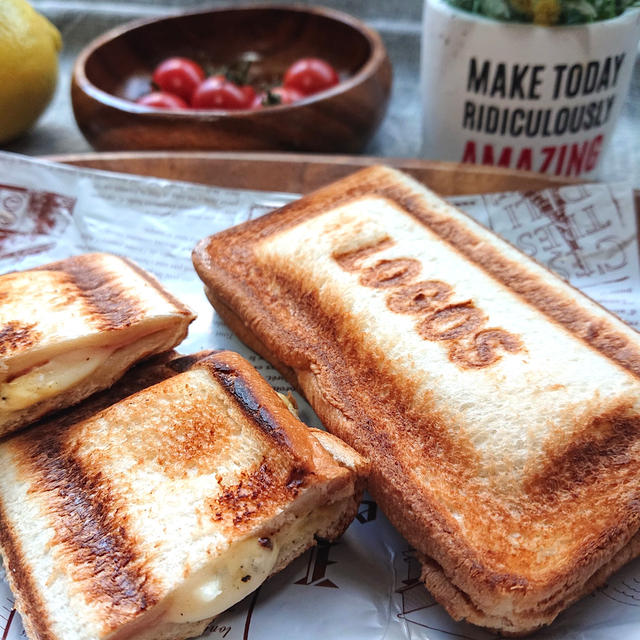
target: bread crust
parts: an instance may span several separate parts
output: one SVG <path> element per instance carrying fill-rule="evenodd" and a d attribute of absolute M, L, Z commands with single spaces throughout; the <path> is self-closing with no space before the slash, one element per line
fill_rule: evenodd
<path fill-rule="evenodd" d="M 640 417 L 637 404 L 640 369 L 640 341 L 636 332 L 555 276 L 397 172 L 374 166 L 265 216 L 203 240 L 194 251 L 194 264 L 217 311 L 242 340 L 275 365 L 305 395 L 326 427 L 371 460 L 370 490 L 392 522 L 425 559 L 425 578 L 435 595 L 453 615 L 512 634 L 524 634 L 553 621 L 559 612 L 605 579 L 618 565 L 616 560 L 638 552 L 632 541 L 640 524 L 636 471 L 640 455 Z M 402 210 L 455 254 L 520 300 L 521 308 L 532 310 L 577 345 L 576 350 L 598 359 L 623 379 L 627 388 L 607 404 L 596 400 L 583 410 L 572 409 L 571 432 L 551 436 L 536 468 L 524 476 L 520 494 L 496 483 L 489 489 L 473 474 L 482 464 L 476 445 L 465 437 L 455 407 L 443 408 L 425 397 L 420 411 L 407 399 L 413 380 L 396 378 L 386 370 L 389 360 L 328 297 L 319 296 L 313 277 L 300 275 L 294 260 L 276 260 L 273 242 L 324 215 L 373 195 Z M 414 268 L 409 260 L 397 265 L 398 272 L 379 275 L 386 262 L 363 258 L 360 263 L 377 268 L 365 277 L 378 279 L 382 288 L 395 277 L 399 281 Z M 415 463 L 405 451 L 421 450 L 433 466 L 433 479 L 416 478 Z M 497 333 L 505 353 L 527 354 L 527 345 Z M 349 272 L 360 257 L 344 249 L 332 256 Z M 536 552 L 534 533 L 551 549 L 557 540 L 557 555 L 547 559 Z M 447 335 L 448 359 L 464 371 L 452 342 Z M 455 517 L 462 508 L 465 521 L 478 520 L 471 531 Z M 380 232 L 375 242 L 389 247 L 389 237 Z M 572 517 L 577 540 L 568 540 Z M 538 533 L 546 527 L 551 532 L 546 539 Z M 478 359 L 466 368 L 485 366 Z M 417 275 L 406 276 L 405 282 L 415 282 Z M 520 539 L 511 545 L 512 531 Z"/>

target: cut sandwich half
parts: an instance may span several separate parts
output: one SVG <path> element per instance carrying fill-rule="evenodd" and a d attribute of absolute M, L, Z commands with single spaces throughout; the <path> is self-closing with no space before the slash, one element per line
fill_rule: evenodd
<path fill-rule="evenodd" d="M 151 276 L 126 259 L 107 254 L 85 254 L 30 270 L 0 275 L 0 436 L 19 428 L 54 410 L 75 404 L 95 392 L 109 387 L 130 367 L 144 357 L 171 349 L 185 337 L 194 315 L 170 294 Z"/>
<path fill-rule="evenodd" d="M 367 466 L 363 458 L 330 434 L 307 428 L 292 414 L 287 405 L 245 360 L 232 352 L 211 352 L 137 367 L 109 391 L 91 398 L 89 402 L 4 440 L 0 445 L 0 544 L 8 576 L 29 637 L 34 640 L 180 639 L 199 635 L 214 616 L 234 604 L 316 542 L 316 537 L 332 540 L 341 535 L 356 514 Z M 132 392 L 123 399 L 95 413 L 98 408 Z"/>

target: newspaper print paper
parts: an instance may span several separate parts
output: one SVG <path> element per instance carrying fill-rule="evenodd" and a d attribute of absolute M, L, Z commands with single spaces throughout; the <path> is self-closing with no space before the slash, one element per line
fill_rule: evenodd
<path fill-rule="evenodd" d="M 289 388 L 276 371 L 239 342 L 212 311 L 190 262 L 191 249 L 200 238 L 278 207 L 296 197 L 286 194 L 219 189 L 181 183 L 76 169 L 0 153 L 0 272 L 27 267 L 86 251 L 108 251 L 126 255 L 156 275 L 171 291 L 199 314 L 180 350 L 184 353 L 205 348 L 232 348 L 247 356 L 274 387 L 282 392 Z M 275 640 L 287 637 L 318 639 L 337 637 L 374 640 L 437 640 L 494 638 L 492 634 L 466 624 L 453 622 L 419 582 L 419 566 L 406 542 L 398 535 L 372 500 L 366 495 L 357 518 L 342 539 L 334 545 L 321 545 L 304 555 L 210 625 L 203 638 L 237 640 Z M 455 204 L 529 254 L 555 270 L 638 329 L 640 278 L 633 191 L 626 185 L 583 185 L 535 193 L 511 193 L 453 198 Z M 640 636 L 640 559 L 611 577 L 608 584 L 561 614 L 552 627 L 537 634 L 537 638 L 569 638 L 590 640 Z M 7 583 L 0 578 L 0 640 L 15 640 L 25 635 Z M 320 426 L 317 417 L 299 396 L 302 417 L 309 425 Z"/>

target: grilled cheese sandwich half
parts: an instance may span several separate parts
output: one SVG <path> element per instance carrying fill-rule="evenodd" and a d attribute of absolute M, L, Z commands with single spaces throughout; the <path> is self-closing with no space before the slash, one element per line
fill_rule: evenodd
<path fill-rule="evenodd" d="M 329 434 L 305 427 L 247 361 L 232 352 L 211 352 L 139 365 L 112 389 L 0 443 L 0 545 L 8 576 L 31 640 L 178 639 L 200 635 L 210 619 L 245 596 L 321 538 L 334 539 L 344 531 L 355 515 L 368 466 L 362 457 Z"/>
<path fill-rule="evenodd" d="M 109 386 L 137 361 L 149 355 L 171 349 L 185 337 L 188 325 L 194 318 L 193 314 L 161 287 L 155 279 L 127 260 L 110 254 L 88 254 L 71 258 L 30 270 L 0 275 L 0 436 L 35 420 L 49 412 L 78 402 L 92 393 Z"/>
<path fill-rule="evenodd" d="M 374 166 L 256 220 L 222 232 L 199 243 L 193 261 L 207 288 L 207 295 L 229 326 L 303 391 L 325 426 L 371 460 L 370 492 L 422 558 L 424 583 L 454 617 L 512 634 L 523 634 L 553 621 L 560 611 L 607 579 L 608 574 L 639 552 L 640 523 L 637 498 L 640 488 L 640 335 L 607 311 L 416 182 L 392 169 Z"/>

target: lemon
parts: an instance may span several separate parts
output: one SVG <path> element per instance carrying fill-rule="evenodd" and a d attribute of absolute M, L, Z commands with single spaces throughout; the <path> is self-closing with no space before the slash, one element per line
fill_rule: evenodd
<path fill-rule="evenodd" d="M 53 96 L 57 80 L 58 70 L 58 53 L 62 45 L 60 32 L 43 16 L 38 13 L 24 0 L 0 0 L 0 143 L 10 140 L 29 128 L 44 110 Z"/>

